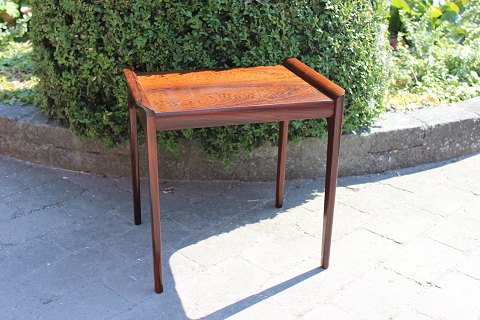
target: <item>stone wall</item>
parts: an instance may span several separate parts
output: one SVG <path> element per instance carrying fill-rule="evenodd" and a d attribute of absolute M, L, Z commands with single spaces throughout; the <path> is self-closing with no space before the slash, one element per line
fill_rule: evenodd
<path fill-rule="evenodd" d="M 382 172 L 383 171 L 443 160 L 480 151 L 480 97 L 456 104 L 421 109 L 407 113 L 386 113 L 372 127 L 363 129 L 356 133 L 342 136 L 340 172 L 340 176 Z M 78 138 L 67 128 L 54 121 L 49 121 L 33 106 L 9 106 L 0 104 L 0 155 L 5 155 L 44 165 L 72 170 L 89 172 L 103 175 L 126 176 L 130 175 L 130 163 L 128 142 L 111 149 L 96 141 Z M 275 180 L 277 148 L 267 144 L 258 148 L 250 158 L 243 156 L 226 172 L 221 162 L 211 160 L 208 154 L 203 152 L 199 141 L 184 141 L 180 145 L 180 153 L 176 156 L 159 147 L 159 174 L 162 179 L 191 180 Z M 326 141 L 315 138 L 308 138 L 302 141 L 289 143 L 287 154 L 287 179 L 323 177 L 325 165 Z M 140 160 L 142 175 L 146 172 L 145 148 L 141 144 L 140 151 L 142 156 Z"/>

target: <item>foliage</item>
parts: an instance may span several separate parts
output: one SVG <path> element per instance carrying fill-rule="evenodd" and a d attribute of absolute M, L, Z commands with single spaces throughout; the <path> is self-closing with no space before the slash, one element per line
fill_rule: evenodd
<path fill-rule="evenodd" d="M 283 1 L 239 0 L 182 1 L 134 0 L 107 0 L 101 1 L 71 0 L 65 1 L 33 0 L 35 12 L 31 37 L 35 45 L 35 71 L 40 79 L 41 105 L 47 115 L 65 121 L 79 134 L 102 139 L 109 144 L 117 143 L 126 137 L 127 127 L 126 86 L 120 70 L 125 64 L 137 71 L 174 70 L 279 64 L 287 57 L 297 57 L 346 88 L 345 131 L 352 131 L 360 126 L 367 125 L 381 112 L 386 90 L 386 47 L 382 26 L 386 21 L 386 5 L 384 1 L 361 0 L 351 1 L 327 0 L 287 0 Z M 201 138 L 205 149 L 217 158 L 229 159 L 236 156 L 239 150 L 249 151 L 268 140 L 275 141 L 278 130 L 277 124 L 257 124 L 162 133 L 161 140 L 170 149 L 174 148 L 178 137 Z M 323 120 L 293 121 L 290 133 L 292 139 L 308 136 L 322 136 L 326 133 Z"/>
<path fill-rule="evenodd" d="M 7 15 L 11 18 L 16 18 L 20 16 L 19 5 L 14 1 L 0 0 L 0 13 L 3 14 L 5 13 Z M 1 20 L 9 19 L 2 16 Z"/>
<path fill-rule="evenodd" d="M 408 19 L 416 21 L 422 18 L 428 20 L 429 29 L 432 30 L 444 22 L 447 21 L 455 25 L 469 0 L 457 0 L 453 1 L 445 0 L 392 0 L 390 9 L 389 32 L 391 37 L 397 37 L 399 32 L 405 32 L 401 15 L 406 15 Z"/>
<path fill-rule="evenodd" d="M 22 103 L 24 104 L 33 102 L 35 95 L 35 87 L 38 81 L 39 80 L 32 75 L 32 49 L 30 43 L 23 43 L 11 42 L 0 48 L 0 101 L 4 103 L 15 104 Z"/>
<path fill-rule="evenodd" d="M 423 15 L 418 18 L 414 19 L 406 15 L 402 16 L 409 41 L 399 46 L 393 57 L 391 90 L 392 94 L 388 103 L 397 107 L 403 107 L 415 104 L 434 104 L 459 101 L 480 95 L 480 41 L 480 0 L 470 0 L 465 7 L 463 12 L 453 23 L 449 20 L 441 21 L 432 28 L 430 11 L 426 11 Z"/>
<path fill-rule="evenodd" d="M 27 3 L 23 1 L 0 0 L 0 46 L 3 48 L 7 46 L 10 41 L 25 41 L 28 28 L 28 24 L 31 17 L 31 13 L 28 7 L 23 7 L 23 12 L 20 11 L 22 6 L 27 5 Z"/>

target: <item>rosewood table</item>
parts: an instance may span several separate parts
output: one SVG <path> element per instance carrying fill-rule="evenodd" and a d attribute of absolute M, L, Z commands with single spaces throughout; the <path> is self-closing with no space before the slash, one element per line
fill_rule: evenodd
<path fill-rule="evenodd" d="M 151 223 L 155 292 L 160 294 L 163 290 L 161 247 L 160 210 L 156 132 L 158 131 L 252 123 L 280 122 L 276 186 L 276 207 L 282 207 L 285 176 L 286 153 L 289 121 L 313 118 L 327 118 L 328 134 L 321 266 L 326 269 L 329 264 L 330 249 L 337 177 L 344 97 L 344 89 L 329 80 L 295 58 L 291 58 L 284 61 L 283 65 L 199 71 L 144 73 L 135 73 L 127 68 L 123 70 L 127 81 L 128 93 L 129 120 L 134 209 L 134 221 L 136 225 L 141 224 L 139 162 L 137 132 L 137 114 L 145 130 L 147 151 L 151 212 Z"/>

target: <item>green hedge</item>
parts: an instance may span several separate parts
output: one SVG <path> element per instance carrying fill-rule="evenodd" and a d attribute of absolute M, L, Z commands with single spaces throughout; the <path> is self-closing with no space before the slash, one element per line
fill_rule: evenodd
<path fill-rule="evenodd" d="M 110 145 L 127 138 L 126 86 L 120 69 L 126 65 L 138 71 L 173 70 L 280 64 L 285 57 L 297 57 L 347 89 L 344 128 L 347 133 L 369 123 L 381 111 L 386 89 L 386 62 L 387 47 L 385 43 L 386 1 L 378 0 L 263 1 L 227 0 L 190 1 L 148 0 L 33 0 L 32 38 L 35 48 L 35 71 L 40 80 L 41 106 L 48 116 L 65 121 L 80 135 L 102 139 Z M 161 141 L 173 150 L 177 137 L 200 138 L 204 146 L 214 157 L 226 159 L 237 154 L 239 150 L 249 151 L 269 140 L 276 141 L 277 124 L 262 124 L 193 130 L 162 134 Z M 324 121 L 310 120 L 292 123 L 289 137 L 296 139 L 307 136 L 325 136 Z"/>

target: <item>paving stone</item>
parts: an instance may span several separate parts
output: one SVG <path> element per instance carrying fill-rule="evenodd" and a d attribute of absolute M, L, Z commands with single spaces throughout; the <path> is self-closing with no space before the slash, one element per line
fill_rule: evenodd
<path fill-rule="evenodd" d="M 284 208 L 293 208 L 301 206 L 314 212 L 320 210 L 318 209 L 323 208 L 324 194 L 324 180 L 318 179 L 320 180 L 314 180 L 308 183 L 299 186 L 284 196 Z"/>
<path fill-rule="evenodd" d="M 442 170 L 442 175 L 445 179 L 449 186 L 468 191 L 478 196 L 480 195 L 480 174 L 478 168 L 478 164 L 475 163 L 475 158 L 468 157 L 461 160 L 461 162 L 455 162 L 450 165 Z"/>
<path fill-rule="evenodd" d="M 170 268 L 170 272 L 176 284 L 177 283 L 188 280 L 192 277 L 197 276 L 200 272 L 204 272 L 207 268 L 195 261 L 184 255 L 178 251 L 164 255 L 165 259 L 168 263 L 168 268 Z"/>
<path fill-rule="evenodd" d="M 128 176 L 115 176 L 114 179 L 115 186 L 121 190 L 132 193 L 132 182 L 131 175 Z M 148 195 L 148 187 L 149 185 L 148 178 L 142 176 L 140 179 L 140 188 L 141 194 Z M 160 183 L 160 187 L 163 188 L 163 185 L 167 182 L 164 180 L 160 180 L 159 183 Z M 112 178 L 105 175 L 105 179 L 109 180 Z"/>
<path fill-rule="evenodd" d="M 86 283 L 89 283 L 95 279 L 104 278 L 114 269 L 122 265 L 123 259 L 109 251 L 108 248 L 103 248 L 99 246 L 93 248 L 85 248 L 75 253 L 53 262 L 42 266 L 27 276 L 21 283 L 31 286 L 40 294 L 44 296 L 62 296 L 74 291 Z"/>
<path fill-rule="evenodd" d="M 367 212 L 372 215 L 375 215 L 390 211 L 393 207 L 404 206 L 409 203 L 411 203 L 412 193 L 407 191 L 402 190 L 386 185 L 376 184 L 367 188 L 357 189 L 353 189 L 341 188 L 337 194 L 337 202 L 351 207 L 362 212 Z"/>
<path fill-rule="evenodd" d="M 153 277 L 152 258 L 150 256 L 139 259 L 125 259 L 123 264 L 118 268 L 112 270 L 101 279 L 104 284 L 115 292 L 128 302 L 129 309 L 133 309 L 144 301 L 156 296 L 158 303 L 160 303 L 164 300 L 170 300 L 174 295 L 178 301 L 178 295 L 175 289 L 175 284 L 176 280 L 171 272 L 173 268 L 169 262 L 169 258 L 164 256 L 164 272 L 163 276 L 164 284 L 164 293 L 161 295 L 155 295 L 153 289 Z"/>
<path fill-rule="evenodd" d="M 0 299 L 0 312 L 2 319 L 31 319 L 35 317 L 35 315 L 32 310 L 41 306 L 42 304 L 39 297 L 35 296 L 29 288 L 17 283 L 15 283 L 8 279 L 0 279 L 0 286 L 1 290 Z"/>
<path fill-rule="evenodd" d="M 264 182 L 263 181 L 250 183 L 248 182 L 229 182 L 229 189 L 224 189 L 221 194 L 228 199 L 241 199 L 249 201 L 261 200 L 266 199 L 270 199 L 275 196 L 275 183 L 270 181 Z"/>
<path fill-rule="evenodd" d="M 330 319 L 354 320 L 362 319 L 356 315 L 355 316 L 343 310 L 332 304 L 323 304 L 316 307 L 312 310 L 300 318 L 306 320 Z"/>
<path fill-rule="evenodd" d="M 267 276 L 266 272 L 242 259 L 228 259 L 217 264 L 200 273 L 189 281 L 180 282 L 175 286 L 184 307 L 187 317 L 194 318 L 207 317 L 221 309 L 228 308 L 232 308 L 232 305 L 241 304 L 242 300 L 258 293 L 258 285 Z"/>
<path fill-rule="evenodd" d="M 434 167 L 425 165 L 423 166 L 415 167 L 415 169 L 410 168 L 397 170 L 395 175 L 381 180 L 380 183 L 413 193 L 423 193 L 427 190 L 432 188 L 431 182 L 433 179 L 436 183 L 435 186 L 441 185 L 445 186 L 448 182 L 447 175 L 442 174 L 441 167 Z"/>
<path fill-rule="evenodd" d="M 423 314 L 418 311 L 411 305 L 404 305 L 399 309 L 392 314 L 388 319 L 397 320 L 413 319 L 418 320 L 430 320 L 435 319 L 425 314 Z"/>
<path fill-rule="evenodd" d="M 324 199 L 324 195 L 323 191 L 321 192 L 313 190 L 308 194 L 303 194 L 296 192 L 295 197 L 289 196 L 285 197 L 284 206 L 286 209 L 295 208 L 301 207 L 314 213 L 318 213 L 323 214 Z"/>
<path fill-rule="evenodd" d="M 470 199 L 471 194 L 445 185 L 438 185 L 437 183 L 433 189 L 432 185 L 424 187 L 422 191 L 416 192 L 412 192 L 408 200 L 409 203 L 414 203 L 416 208 L 420 208 L 432 213 L 445 217 L 456 212 L 467 204 Z"/>
<path fill-rule="evenodd" d="M 127 178 L 117 177 L 109 177 L 88 173 L 84 173 L 72 171 L 57 169 L 61 171 L 62 178 L 68 180 L 84 189 L 87 189 L 91 191 L 97 190 L 105 188 L 111 188 L 118 185 L 119 180 L 127 180 Z M 129 178 L 127 182 L 131 183 Z M 130 191 L 131 189 L 131 184 L 130 186 Z"/>
<path fill-rule="evenodd" d="M 112 189 L 108 190 L 97 190 L 99 191 L 90 190 L 77 195 L 77 196 L 62 202 L 62 207 L 76 219 L 81 219 L 86 220 L 95 219 L 115 209 L 119 209 L 119 212 L 124 213 L 125 218 L 129 217 L 133 222 L 133 208 L 132 197 L 127 193 L 119 190 Z"/>
<path fill-rule="evenodd" d="M 34 311 L 36 319 L 103 319 L 115 315 L 118 311 L 128 307 L 127 302 L 113 291 L 101 283 L 93 283 L 93 284 L 77 289 L 70 294 L 62 297 L 43 306 Z"/>
<path fill-rule="evenodd" d="M 436 224 L 441 218 L 422 209 L 419 209 L 407 204 L 399 206 L 395 206 L 383 213 L 378 215 L 363 225 L 363 228 L 393 240 L 399 243 L 405 243 L 414 239 Z"/>
<path fill-rule="evenodd" d="M 199 318 L 195 316 L 191 317 L 187 317 L 181 303 L 188 303 L 192 306 L 196 301 L 186 302 L 175 288 L 175 285 L 192 277 L 198 277 L 200 272 L 206 272 L 206 269 L 197 269 L 198 265 L 190 269 L 190 275 L 187 274 L 186 264 L 192 263 L 181 256 L 183 255 L 175 253 L 168 260 L 168 265 L 164 270 L 165 291 L 155 299 L 152 299 L 152 284 L 144 285 L 152 282 L 151 267 L 151 262 L 147 263 L 143 261 L 136 263 L 134 268 L 129 267 L 106 280 L 106 284 L 111 288 L 129 300 L 131 309 L 123 312 L 112 319 L 145 319 L 154 315 L 167 317 L 169 319 L 176 319 Z M 228 305 L 208 315 L 207 319 L 224 319 L 241 311 L 250 307 L 250 300 L 246 301 L 242 300 L 239 303 Z M 142 297 L 141 301 L 130 301 L 139 297 Z M 124 276 L 128 276 L 127 280 Z M 178 267 L 180 267 L 180 274 Z"/>
<path fill-rule="evenodd" d="M 163 189 L 160 195 L 160 199 L 162 214 L 166 214 L 171 213 L 182 211 L 189 211 L 193 207 L 194 201 L 192 198 L 177 193 L 171 194 L 171 189 Z M 149 195 L 144 198 L 147 200 L 146 203 L 150 204 Z M 205 202 L 210 201 L 214 198 L 206 199 L 202 198 Z"/>
<path fill-rule="evenodd" d="M 31 166 L 26 170 L 20 170 L 22 171 L 12 173 L 10 176 L 13 177 L 26 185 L 31 188 L 47 184 L 47 183 L 54 182 L 60 183 L 61 186 L 65 187 L 68 185 L 67 181 L 60 181 L 63 180 L 68 180 L 64 178 L 65 170 L 53 169 L 48 167 L 42 166 Z"/>
<path fill-rule="evenodd" d="M 0 234 L 0 243 L 7 244 L 17 244 L 28 240 L 34 238 L 45 235 L 51 231 L 58 229 L 65 228 L 73 223 L 74 221 L 64 210 L 57 208 L 48 208 L 43 210 L 39 211 L 7 221 L 2 226 L 3 230 Z"/>
<path fill-rule="evenodd" d="M 480 246 L 478 246 L 475 250 L 471 250 L 473 251 L 467 253 L 467 257 L 456 266 L 456 269 L 461 272 L 469 276 L 478 280 L 480 280 Z"/>
<path fill-rule="evenodd" d="M 363 227 L 368 221 L 372 219 L 370 215 L 367 213 L 359 211 L 347 206 L 338 203 L 335 208 L 333 227 L 333 240 L 337 240 Z M 317 232 L 321 232 L 319 227 L 319 231 Z"/>
<path fill-rule="evenodd" d="M 220 194 L 228 200 L 232 199 L 234 200 L 238 199 L 253 203 L 257 202 L 260 203 L 272 202 L 275 198 L 276 183 L 272 181 L 263 181 L 259 182 L 230 182 L 230 188 L 225 190 Z M 290 202 L 298 195 L 303 198 L 305 191 L 308 193 L 310 188 L 315 187 L 315 184 L 308 180 L 288 180 L 285 182 L 284 199 L 290 199 Z M 319 180 L 322 185 L 324 184 L 323 180 Z"/>
<path fill-rule="evenodd" d="M 395 310 L 408 303 L 417 299 L 420 293 L 424 291 L 423 287 L 415 282 L 383 268 L 384 267 L 380 267 L 373 270 L 363 277 L 350 284 L 341 292 L 337 298 L 333 299 L 333 303 L 349 309 L 354 314 L 365 319 L 387 319 L 394 309 Z"/>
<path fill-rule="evenodd" d="M 152 252 L 151 241 L 151 226 L 145 223 L 138 226 L 131 226 L 125 230 L 127 231 L 119 236 L 109 237 L 105 239 L 105 246 L 117 254 L 123 257 L 128 261 L 144 258 Z M 162 240 L 168 243 L 164 236 Z M 165 227 L 161 229 L 164 231 Z M 162 227 L 166 224 L 164 223 Z"/>
<path fill-rule="evenodd" d="M 252 299 L 255 303 L 248 303 L 248 301 L 242 306 L 238 306 L 238 308 L 232 308 L 222 309 L 213 314 L 209 316 L 208 315 L 208 319 L 219 319 L 217 320 L 225 319 L 234 320 L 251 319 L 255 319 L 276 320 L 281 319 L 285 317 L 289 310 L 275 303 L 268 300 L 268 299 L 265 300 L 257 299 L 261 301 L 256 302 L 254 295 Z M 293 315 L 289 315 L 289 319 L 300 319 L 294 315 Z"/>
<path fill-rule="evenodd" d="M 240 227 L 225 233 L 221 233 L 208 237 L 209 236 L 202 237 L 201 235 L 199 241 L 183 247 L 178 252 L 190 259 L 204 266 L 208 266 L 213 265 L 232 257 L 240 255 L 244 250 L 251 250 L 251 247 L 259 243 L 264 239 L 262 236 L 244 227 Z"/>
<path fill-rule="evenodd" d="M 163 259 L 165 292 L 159 296 L 154 293 L 148 191 L 146 180 L 142 180 L 143 225 L 134 226 L 131 186 L 128 178 L 105 178 L 36 166 L 0 157 L 0 190 L 5 180 L 13 191 L 16 182 L 33 186 L 0 199 L 0 262 L 0 318 L 12 319 L 100 318 L 123 319 L 323 319 L 475 319 L 479 316 L 476 300 L 480 275 L 478 271 L 480 243 L 478 236 L 479 206 L 477 180 L 480 155 L 374 175 L 341 179 L 337 194 L 330 265 L 328 270 L 320 269 L 323 204 L 323 180 L 288 181 L 283 209 L 274 207 L 274 183 L 161 181 Z"/>
<path fill-rule="evenodd" d="M 323 219 L 323 213 L 319 212 L 312 212 L 301 206 L 298 207 L 290 208 L 283 211 L 279 212 L 268 220 L 260 221 L 259 227 L 255 228 L 255 234 L 263 234 L 264 237 L 268 237 L 268 233 L 271 233 L 270 227 L 266 224 L 276 224 L 275 232 L 279 232 L 283 229 L 288 228 L 298 229 L 294 232 L 302 232 L 309 236 L 312 236 L 321 239 L 322 235 Z M 267 231 L 261 230 L 262 225 L 268 227 Z M 248 228 L 254 231 L 254 227 L 250 226 Z M 342 234 L 338 231 L 338 235 Z"/>
<path fill-rule="evenodd" d="M 284 221 L 290 223 L 295 220 L 288 216 L 295 214 L 295 210 L 284 204 L 284 208 L 276 208 L 273 201 L 271 203 L 267 203 L 262 206 L 251 207 L 237 215 L 228 217 L 224 223 L 229 223 L 233 228 L 245 226 L 248 229 L 263 237 L 267 237 L 271 234 L 282 229 L 281 221 Z M 221 224 L 215 227 L 220 227 L 224 225 Z"/>
<path fill-rule="evenodd" d="M 463 209 L 464 212 L 470 215 L 475 218 L 480 218 L 480 194 L 478 195 L 473 195 L 471 196 L 471 200 L 467 202 Z"/>
<path fill-rule="evenodd" d="M 34 271 L 42 267 L 50 265 L 66 256 L 66 251 L 50 241 L 42 239 L 39 239 L 30 243 L 24 243 L 14 246 L 10 246 L 2 253 L 0 269 L 0 278 L 14 279 L 19 281 L 27 276 Z"/>
<path fill-rule="evenodd" d="M 399 170 L 394 171 L 390 171 L 379 173 L 370 174 L 362 175 L 355 175 L 351 176 L 339 177 L 337 183 L 339 188 L 337 188 L 337 192 L 343 188 L 358 190 L 362 189 L 367 188 L 379 182 L 383 181 L 392 177 L 397 177 Z"/>
<path fill-rule="evenodd" d="M 130 259 L 142 258 L 147 255 L 150 255 L 152 251 L 151 240 L 151 227 L 150 223 L 144 223 L 138 226 L 132 225 L 127 226 L 123 230 L 127 231 L 119 236 L 112 236 L 105 238 L 105 245 L 121 256 Z M 191 232 L 177 223 L 166 219 L 161 219 L 161 225 L 162 239 L 164 250 L 170 252 L 178 247 L 183 238 L 190 236 Z M 111 232 L 114 234 L 115 230 Z"/>
<path fill-rule="evenodd" d="M 19 205 L 18 206 L 22 209 L 28 212 L 38 210 L 49 206 L 53 206 L 59 204 L 68 199 L 76 197 L 84 191 L 81 188 L 67 181 L 60 178 L 61 179 L 55 179 L 50 183 L 21 191 L 5 198 L 5 202 L 12 202 Z"/>
<path fill-rule="evenodd" d="M 117 216 L 114 211 L 110 211 L 103 214 L 94 216 L 92 214 L 92 218 L 78 221 L 72 225 L 71 229 L 67 229 L 63 232 L 57 232 L 47 237 L 70 252 L 75 252 L 84 248 L 93 247 L 98 244 L 106 245 L 111 238 L 121 238 L 122 235 L 134 228 L 133 223 L 125 221 Z M 75 219 L 75 215 L 70 215 Z"/>
<path fill-rule="evenodd" d="M 28 186 L 21 182 L 16 179 L 7 177 L 2 177 L 0 185 L 0 199 L 17 193 L 22 191 L 28 189 Z"/>
<path fill-rule="evenodd" d="M 418 238 L 405 245 L 399 250 L 394 253 L 385 263 L 385 267 L 408 278 L 423 284 L 435 284 L 438 279 L 462 260 L 465 256 L 463 253 L 456 249 L 427 238 Z"/>
<path fill-rule="evenodd" d="M 320 267 L 320 258 L 302 261 L 297 263 L 281 274 L 268 276 L 261 286 L 262 290 L 259 295 L 270 301 L 279 305 L 289 311 L 285 314 L 301 317 L 307 314 L 316 307 L 328 303 L 341 292 L 346 285 L 355 280 L 356 276 L 349 271 L 348 268 L 336 267 L 325 270 Z"/>
<path fill-rule="evenodd" d="M 401 250 L 401 246 L 393 241 L 365 230 L 357 230 L 339 240 L 332 243 L 330 262 L 330 267 L 336 268 L 347 268 L 349 273 L 353 275 L 360 276 L 372 270 L 376 267 L 382 264 L 393 254 Z"/>
<path fill-rule="evenodd" d="M 0 177 L 6 177 L 15 178 L 16 174 L 20 173 L 23 171 L 27 170 L 32 166 L 30 163 L 21 161 L 14 158 L 11 158 L 6 156 L 0 155 L 0 159 L 1 163 L 0 168 Z"/>
<path fill-rule="evenodd" d="M 23 210 L 20 209 L 16 204 L 3 201 L 0 200 L 0 223 L 7 221 L 8 221 L 23 214 Z"/>
<path fill-rule="evenodd" d="M 269 277 L 262 286 L 268 291 L 279 291 L 271 298 L 277 303 L 291 310 L 295 315 L 305 315 L 318 305 L 330 302 L 341 293 L 348 284 L 356 280 L 360 276 L 372 271 L 376 266 L 381 265 L 383 259 L 389 255 L 398 245 L 393 242 L 363 230 L 359 230 L 333 243 L 331 260 L 329 269 L 324 270 L 320 267 L 320 246 L 316 256 L 292 266 L 282 274 Z M 346 306 L 339 306 L 344 310 Z"/>
<path fill-rule="evenodd" d="M 289 200 L 285 200 L 287 204 L 281 209 L 268 208 L 260 209 L 263 213 L 254 212 L 254 215 L 263 218 L 258 220 L 259 224 L 253 225 L 256 222 L 248 222 L 246 217 L 241 225 L 249 225 L 246 227 L 257 233 L 269 233 L 280 230 L 286 226 L 293 226 L 305 233 L 320 239 L 322 238 L 323 226 L 323 196 L 318 196 L 318 201 L 316 198 L 311 200 L 313 202 L 320 201 L 322 206 L 321 210 L 312 211 L 310 206 L 306 203 L 302 205 L 292 205 Z M 367 221 L 371 218 L 369 214 L 364 212 L 359 211 L 347 206 L 337 203 L 335 207 L 333 240 L 339 239 L 361 227 Z"/>
<path fill-rule="evenodd" d="M 213 197 L 220 195 L 231 189 L 235 185 L 241 185 L 241 182 L 225 181 L 217 181 L 213 184 L 210 184 L 206 189 L 204 183 L 200 181 L 182 181 L 164 180 L 160 180 L 161 196 L 160 194 L 161 199 L 183 199 L 181 200 L 189 199 L 191 204 L 199 203 L 203 201 L 207 201 Z M 172 208 L 172 212 L 176 209 Z"/>
<path fill-rule="evenodd" d="M 167 218 L 177 222 L 191 230 L 200 230 L 210 228 L 238 215 L 248 212 L 252 209 L 263 204 L 259 204 L 237 199 L 226 202 L 223 197 L 217 197 L 197 204 L 189 210 L 175 211 L 177 212 L 166 211 Z"/>
<path fill-rule="evenodd" d="M 288 269 L 293 265 L 301 261 L 315 257 L 318 259 L 320 256 L 321 240 L 311 236 L 307 235 L 296 229 L 290 228 L 287 228 L 273 235 L 269 238 L 251 245 L 248 250 L 243 251 L 240 256 L 257 266 L 270 273 L 278 274 Z"/>
<path fill-rule="evenodd" d="M 421 313 L 429 316 L 434 319 L 447 319 L 468 320 L 480 318 L 480 304 L 477 302 L 480 295 L 480 282 L 469 277 L 455 272 L 450 272 L 442 277 L 437 283 L 438 287 L 432 287 L 421 296 L 419 297 L 414 306 Z"/>
<path fill-rule="evenodd" d="M 301 231 L 310 235 L 315 236 L 318 231 L 316 227 L 318 223 L 322 224 L 322 215 L 310 211 L 301 206 L 297 206 L 285 205 L 281 208 L 276 208 L 272 203 L 239 216 L 239 218 L 230 220 L 237 223 L 241 226 L 243 226 L 264 238 L 270 237 L 271 234 L 282 232 L 283 229 L 289 228 L 293 228 L 295 232 Z M 301 223 L 305 221 L 307 223 L 314 220 L 315 225 L 308 229 L 309 233 L 301 228 L 300 225 L 305 226 Z"/>
<path fill-rule="evenodd" d="M 154 295 L 150 293 L 150 297 L 137 305 L 135 305 L 113 316 L 111 319 L 116 320 L 136 320 L 167 319 L 177 320 L 186 319 L 192 319 L 185 314 L 184 307 L 177 293 L 172 293 L 164 292 L 162 296 Z"/>
<path fill-rule="evenodd" d="M 480 214 L 477 218 L 473 218 L 462 211 L 458 211 L 444 219 L 428 231 L 427 236 L 435 240 L 460 250 L 467 251 L 476 247 L 480 242 Z"/>

